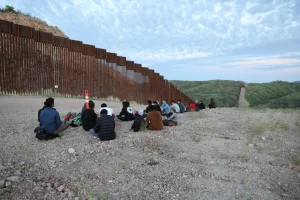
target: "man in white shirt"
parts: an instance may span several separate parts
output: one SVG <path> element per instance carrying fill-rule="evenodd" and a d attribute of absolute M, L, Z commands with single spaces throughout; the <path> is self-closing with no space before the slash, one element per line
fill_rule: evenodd
<path fill-rule="evenodd" d="M 105 109 L 106 111 L 107 109 L 107 115 L 109 115 L 113 117 L 114 118 L 115 118 L 115 114 L 112 108 L 107 107 L 107 106 L 104 102 L 103 104 L 102 102 L 101 107 L 99 111 L 100 114 L 101 110 Z"/>
<path fill-rule="evenodd" d="M 178 105 L 173 99 L 172 104 L 170 107 L 174 112 L 179 113 L 180 111 L 179 105 Z"/>

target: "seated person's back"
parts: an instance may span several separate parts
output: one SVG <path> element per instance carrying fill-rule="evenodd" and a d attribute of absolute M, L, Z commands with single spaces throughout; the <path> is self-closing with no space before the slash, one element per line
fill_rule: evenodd
<path fill-rule="evenodd" d="M 95 114 L 94 109 L 95 105 L 93 101 L 89 101 L 89 109 L 85 109 L 82 114 L 82 126 L 84 130 L 88 131 L 94 127 L 96 123 L 97 117 L 96 112 Z"/>
<path fill-rule="evenodd" d="M 44 103 L 46 107 L 45 109 L 41 111 L 40 116 L 40 124 L 45 133 L 49 134 L 49 133 L 57 135 L 59 133 L 67 129 L 70 126 L 67 124 L 63 124 L 63 122 L 61 121 L 59 113 L 58 113 L 54 107 L 54 99 L 50 97 L 46 99 L 45 103 Z"/>
<path fill-rule="evenodd" d="M 116 136 L 115 131 L 115 122 L 113 117 L 109 115 L 107 115 L 107 110 L 105 109 L 103 109 L 100 114 L 101 115 L 98 119 L 97 117 L 96 123 L 94 128 L 90 130 L 90 133 L 95 136 L 102 140 L 111 140 L 115 139 Z"/>
<path fill-rule="evenodd" d="M 163 128 L 162 117 L 160 112 L 156 110 L 155 109 L 153 105 L 152 107 L 151 105 L 150 110 L 147 116 L 146 121 L 149 126 L 149 130 L 162 130 Z"/>

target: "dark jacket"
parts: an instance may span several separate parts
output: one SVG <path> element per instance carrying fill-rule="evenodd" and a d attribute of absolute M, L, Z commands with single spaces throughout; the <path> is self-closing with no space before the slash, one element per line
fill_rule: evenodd
<path fill-rule="evenodd" d="M 123 121 L 129 121 L 134 120 L 134 115 L 130 106 L 129 107 L 129 102 L 125 101 L 126 102 L 122 102 L 123 107 L 118 117 L 118 119 L 122 120 Z"/>
<path fill-rule="evenodd" d="M 84 130 L 88 131 L 94 127 L 96 123 L 97 117 L 97 116 L 93 109 L 87 109 L 83 111 L 81 119 L 82 119 L 82 125 Z"/>
<path fill-rule="evenodd" d="M 101 115 L 101 117 L 97 118 L 96 123 L 94 127 L 94 131 L 97 133 L 99 133 L 99 138 L 102 140 L 111 140 L 115 139 L 116 136 L 115 131 L 115 122 L 113 117 L 109 115 Z"/>
<path fill-rule="evenodd" d="M 59 114 L 56 110 L 55 108 L 48 107 L 41 111 L 40 118 L 40 122 L 42 127 L 45 131 L 47 133 L 52 133 L 56 131 L 58 127 L 62 124 L 62 122 L 60 118 Z"/>
<path fill-rule="evenodd" d="M 162 111 L 160 106 L 156 104 L 154 105 L 152 106 L 154 106 L 154 110 L 159 111 L 162 115 Z"/>
<path fill-rule="evenodd" d="M 181 102 L 179 103 L 178 104 L 180 109 L 180 113 L 184 113 L 185 109 L 185 107 L 183 103 Z"/>
<path fill-rule="evenodd" d="M 202 101 L 200 104 L 199 102 L 199 109 L 201 110 L 205 109 L 205 105 Z"/>
<path fill-rule="evenodd" d="M 40 115 L 42 111 L 46 108 L 48 107 L 44 106 L 43 108 L 39 109 L 38 114 L 38 121 L 40 122 Z M 41 125 L 42 124 L 40 124 L 40 125 Z"/>

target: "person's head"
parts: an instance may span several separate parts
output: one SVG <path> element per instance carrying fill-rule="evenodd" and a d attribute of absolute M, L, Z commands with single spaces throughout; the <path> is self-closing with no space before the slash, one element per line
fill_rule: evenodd
<path fill-rule="evenodd" d="M 178 99 L 177 102 L 180 103 L 181 101 L 181 99 Z"/>
<path fill-rule="evenodd" d="M 153 101 L 154 106 L 155 105 L 158 105 L 158 102 L 157 101 Z"/>
<path fill-rule="evenodd" d="M 89 102 L 89 107 L 90 109 L 94 109 L 95 105 L 95 104 L 91 99 Z"/>
<path fill-rule="evenodd" d="M 44 103 L 45 106 L 48 107 L 54 107 L 54 98 L 50 97 L 49 98 L 48 97 Z"/>
<path fill-rule="evenodd" d="M 175 100 L 171 100 L 173 101 L 170 103 L 175 104 L 176 103 Z"/>
<path fill-rule="evenodd" d="M 203 103 L 202 99 L 201 101 L 200 99 L 199 103 Z"/>
<path fill-rule="evenodd" d="M 101 106 L 101 108 L 107 107 L 108 106 L 104 103 L 102 103 Z"/>
<path fill-rule="evenodd" d="M 215 99 L 211 98 L 211 102 L 212 101 Z"/>
<path fill-rule="evenodd" d="M 128 101 L 124 101 L 123 103 L 122 101 L 123 108 L 125 108 L 130 107 L 130 103 Z"/>
<path fill-rule="evenodd" d="M 166 101 L 162 101 L 162 105 L 165 105 L 166 103 Z"/>
<path fill-rule="evenodd" d="M 102 109 L 100 113 L 101 117 L 103 115 L 107 115 L 108 111 L 106 109 Z"/>
<path fill-rule="evenodd" d="M 149 109 L 150 112 L 156 110 L 156 107 L 153 105 L 151 105 L 150 104 Z"/>
<path fill-rule="evenodd" d="M 152 100 L 148 100 L 148 105 L 152 105 Z"/>

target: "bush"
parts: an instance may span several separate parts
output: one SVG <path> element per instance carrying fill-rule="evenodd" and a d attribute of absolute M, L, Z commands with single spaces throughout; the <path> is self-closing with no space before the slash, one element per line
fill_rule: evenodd
<path fill-rule="evenodd" d="M 2 11 L 7 12 L 11 12 L 16 13 L 16 12 L 13 6 L 6 5 L 4 9 L 2 9 Z"/>

